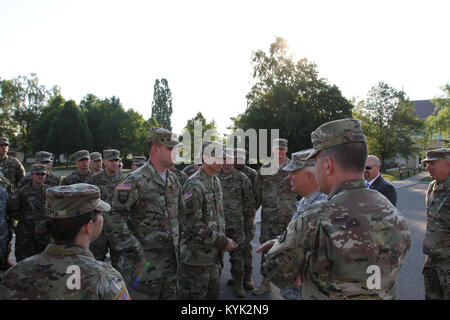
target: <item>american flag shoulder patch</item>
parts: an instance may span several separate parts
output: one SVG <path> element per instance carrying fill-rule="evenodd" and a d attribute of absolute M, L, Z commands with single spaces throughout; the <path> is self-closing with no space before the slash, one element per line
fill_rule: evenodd
<path fill-rule="evenodd" d="M 192 198 L 192 192 L 189 192 L 184 195 L 184 200 L 186 200 L 190 198 L 191 196 Z"/>
<path fill-rule="evenodd" d="M 119 191 L 130 191 L 132 190 L 131 185 L 132 184 L 119 184 L 116 189 Z"/>
<path fill-rule="evenodd" d="M 126 289 L 123 289 L 121 293 L 117 299 L 118 300 L 131 300 L 131 299 Z"/>

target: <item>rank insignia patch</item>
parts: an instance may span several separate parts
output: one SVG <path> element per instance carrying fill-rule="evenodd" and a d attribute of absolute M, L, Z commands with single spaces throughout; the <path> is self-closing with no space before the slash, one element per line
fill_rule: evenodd
<path fill-rule="evenodd" d="M 190 198 L 191 196 L 192 198 L 192 192 L 188 192 L 188 193 L 184 195 L 184 200 L 186 200 Z"/>

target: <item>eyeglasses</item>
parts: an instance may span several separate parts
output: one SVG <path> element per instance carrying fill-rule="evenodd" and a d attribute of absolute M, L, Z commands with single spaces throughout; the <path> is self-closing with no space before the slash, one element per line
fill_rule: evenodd
<path fill-rule="evenodd" d="M 370 170 L 374 167 L 371 166 L 366 166 L 366 170 Z"/>

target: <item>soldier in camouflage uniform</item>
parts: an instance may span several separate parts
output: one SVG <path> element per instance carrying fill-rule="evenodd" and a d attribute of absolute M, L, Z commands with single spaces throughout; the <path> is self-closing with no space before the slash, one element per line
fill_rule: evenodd
<path fill-rule="evenodd" d="M 233 279 L 234 293 L 237 297 L 241 298 L 245 297 L 244 280 L 245 273 L 244 266 L 244 250 L 247 243 L 253 239 L 255 231 L 254 218 L 255 218 L 254 199 L 253 189 L 250 181 L 245 174 L 233 168 L 234 156 L 232 149 L 226 149 L 227 160 L 223 165 L 217 177 L 220 179 L 223 192 L 223 212 L 224 210 L 226 236 L 234 240 L 238 247 L 234 250 L 230 252 L 231 272 Z M 251 280 L 251 272 L 250 274 L 250 282 Z"/>
<path fill-rule="evenodd" d="M 114 192 L 112 206 L 112 210 L 116 213 L 127 219 L 129 229 L 142 245 L 147 263 L 145 268 L 132 283 L 130 288 L 132 296 L 141 299 L 177 299 L 177 276 L 179 256 L 179 224 L 178 215 L 183 206 L 183 201 L 181 193 L 181 188 L 175 174 L 168 169 L 173 163 L 173 149 L 181 144 L 176 139 L 171 137 L 171 132 L 162 128 L 153 127 L 149 129 L 147 140 L 150 156 L 148 163 L 128 175 L 122 183 L 118 185 Z"/>
<path fill-rule="evenodd" d="M 131 169 L 133 171 L 146 164 L 146 157 L 140 156 L 133 156 L 132 160 Z"/>
<path fill-rule="evenodd" d="M 0 169 L 0 267 L 5 263 L 4 259 L 7 259 L 7 253 L 9 253 L 8 247 L 10 239 L 9 225 L 7 221 L 6 212 L 6 208 L 7 202 L 12 193 L 11 185 L 8 179 L 4 177 L 2 172 Z M 4 268 L 9 267 L 8 265 Z"/>
<path fill-rule="evenodd" d="M 262 206 L 261 211 L 261 225 L 260 244 L 274 238 L 283 232 L 289 223 L 296 208 L 295 204 L 297 200 L 296 194 L 291 191 L 291 186 L 288 178 L 288 172 L 282 170 L 283 167 L 290 164 L 291 160 L 286 155 L 288 148 L 288 139 L 274 139 L 272 146 L 272 150 L 275 163 L 270 163 L 263 165 L 258 172 L 255 182 L 256 207 Z M 262 263 L 265 259 L 261 255 L 261 273 L 264 278 L 260 286 L 251 292 L 256 295 L 261 295 L 271 291 L 270 283 L 266 278 Z M 275 174 L 269 175 L 263 175 L 262 168 L 267 168 L 271 165 L 275 165 L 277 170 Z"/>
<path fill-rule="evenodd" d="M 61 177 L 52 170 L 53 158 L 52 154 L 48 152 L 44 151 L 40 151 L 35 154 L 35 164 L 42 164 L 46 166 L 47 172 L 44 182 L 44 184 L 48 185 L 50 187 L 60 185 L 61 181 Z M 29 175 L 23 178 L 20 182 L 19 187 L 32 182 L 31 176 Z"/>
<path fill-rule="evenodd" d="M 426 208 L 427 226 L 423 246 L 423 251 L 426 255 L 426 259 L 423 271 L 425 286 L 425 299 L 441 299 L 450 300 L 450 149 L 445 148 L 443 149 L 432 150 L 427 152 L 427 158 L 423 160 L 430 175 L 434 180 L 429 184 L 426 197 Z"/>
<path fill-rule="evenodd" d="M 90 168 L 93 174 L 101 173 L 103 171 L 103 167 L 102 154 L 99 152 L 93 152 L 91 153 L 90 154 Z"/>
<path fill-rule="evenodd" d="M 61 185 L 68 185 L 78 183 L 86 183 L 93 174 L 90 168 L 90 156 L 89 151 L 85 150 L 79 150 L 74 155 L 74 160 L 76 167 L 77 165 L 77 170 L 73 171 L 72 173 L 68 175 L 62 180 Z"/>
<path fill-rule="evenodd" d="M 223 262 L 223 251 L 231 251 L 237 247 L 236 243 L 225 235 L 225 220 L 223 212 L 223 205 L 222 190 L 219 178 L 215 174 L 221 170 L 223 159 L 223 144 L 204 140 L 202 144 L 203 162 L 202 167 L 186 181 L 183 187 L 183 197 L 185 201 L 185 207 L 180 218 L 183 227 L 182 238 L 180 245 L 180 259 L 181 263 L 180 278 L 180 299 L 218 299 L 220 294 L 220 275 Z"/>
<path fill-rule="evenodd" d="M 55 243 L 49 244 L 43 252 L 20 262 L 6 272 L 0 286 L 0 299 L 65 300 L 130 300 L 126 286 L 120 273 L 109 265 L 103 262 L 96 261 L 89 251 L 89 243 L 95 239 L 102 229 L 102 217 L 101 212 L 110 210 L 110 205 L 100 200 L 100 190 L 95 186 L 84 184 L 74 184 L 69 186 L 59 186 L 47 189 L 46 195 L 48 220 L 39 226 L 38 234 L 51 233 Z"/>
<path fill-rule="evenodd" d="M 8 179 L 11 185 L 14 192 L 17 188 L 19 183 L 25 175 L 25 170 L 19 160 L 13 157 L 7 155 L 9 148 L 9 142 L 8 138 L 4 137 L 0 137 L 0 168 L 2 171 L 4 176 Z"/>
<path fill-rule="evenodd" d="M 108 149 L 103 151 L 103 157 L 104 169 L 102 172 L 95 174 L 88 179 L 88 184 L 96 185 L 100 190 L 102 200 L 111 205 L 114 191 L 117 185 L 123 181 L 125 177 L 124 173 L 119 172 L 118 167 L 118 163 L 120 156 L 120 151 L 113 149 Z M 91 243 L 90 249 L 96 259 L 100 261 L 105 261 L 108 250 L 110 247 L 106 232 L 102 232 L 96 240 Z M 113 267 L 117 268 L 118 257 L 116 253 L 111 250 L 110 254 Z M 108 213 L 103 217 L 104 221 L 104 224 L 108 224 Z"/>
<path fill-rule="evenodd" d="M 183 172 L 189 177 L 199 170 L 201 166 L 201 164 L 191 164 L 183 169 L 182 172 Z"/>
<path fill-rule="evenodd" d="M 363 173 L 367 157 L 367 141 L 359 121 L 352 119 L 341 119 L 323 124 L 310 135 L 314 149 L 308 158 L 316 160 L 315 172 L 320 191 L 328 195 L 328 200 L 313 205 L 296 219 L 291 222 L 268 253 L 267 265 L 267 275 L 273 283 L 282 288 L 291 285 L 300 274 L 302 285 L 302 298 L 306 300 L 313 299 L 395 299 L 398 274 L 411 243 L 410 232 L 406 220 L 390 201 L 376 191 L 366 188 Z"/>
<path fill-rule="evenodd" d="M 327 199 L 327 195 L 320 192 L 315 176 L 315 159 L 306 159 L 314 149 L 307 149 L 292 154 L 292 162 L 283 168 L 283 170 L 289 172 L 288 178 L 291 182 L 291 190 L 301 196 L 301 200 L 296 202 L 297 212 L 293 215 L 292 220 L 296 219 L 313 204 L 319 201 Z M 301 292 L 300 283 L 298 282 L 292 286 L 280 289 L 280 293 L 283 298 L 287 300 L 299 300 L 301 297 Z M 276 241 L 276 238 L 263 244 L 256 252 L 261 253 L 271 248 Z"/>
<path fill-rule="evenodd" d="M 48 186 L 43 183 L 46 173 L 46 166 L 41 164 L 33 164 L 31 167 L 31 175 L 32 183 L 28 183 L 18 189 L 7 203 L 7 213 L 10 218 L 18 221 L 15 231 L 16 236 L 15 247 L 15 252 L 16 260 L 20 261 L 31 256 L 39 253 L 43 251 L 50 241 L 50 238 L 37 238 L 34 233 L 35 227 L 46 218 L 45 205 L 45 193 Z"/>

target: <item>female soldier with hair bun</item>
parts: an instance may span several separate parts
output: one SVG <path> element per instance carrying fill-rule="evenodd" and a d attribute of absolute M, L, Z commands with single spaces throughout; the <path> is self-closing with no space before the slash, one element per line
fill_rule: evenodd
<path fill-rule="evenodd" d="M 89 249 L 89 245 L 100 234 L 103 224 L 102 211 L 110 211 L 110 206 L 100 199 L 100 191 L 98 187 L 88 184 L 81 183 L 65 186 L 59 186 L 47 189 L 46 194 L 47 214 L 48 220 L 37 226 L 35 231 L 37 236 L 41 237 L 50 233 L 54 241 L 41 253 L 21 261 L 6 272 L 0 285 L 0 299 L 13 299 L 76 300 L 105 299 L 130 300 L 129 295 L 121 274 L 108 264 L 95 260 Z"/>

